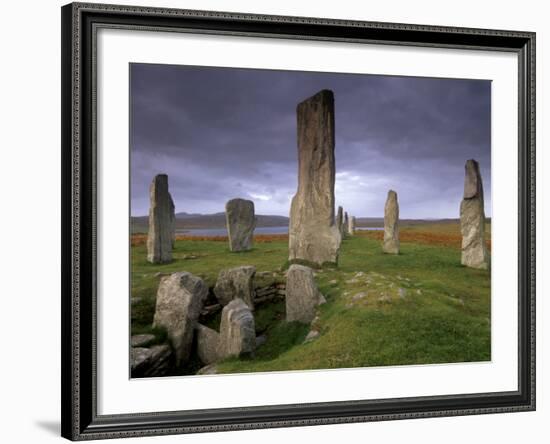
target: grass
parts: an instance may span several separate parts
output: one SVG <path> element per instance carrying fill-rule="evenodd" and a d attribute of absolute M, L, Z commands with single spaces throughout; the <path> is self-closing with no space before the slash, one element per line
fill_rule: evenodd
<path fill-rule="evenodd" d="M 314 326 L 321 333 L 317 339 L 303 343 L 311 326 L 284 322 L 285 301 L 275 301 L 258 306 L 255 312 L 257 334 L 266 335 L 266 342 L 258 348 L 253 358 L 243 359 L 231 358 L 217 365 L 219 373 L 270 371 L 478 361 L 491 360 L 490 329 L 490 272 L 460 266 L 460 245 L 450 241 L 456 234 L 458 228 L 455 223 L 434 229 L 430 226 L 411 228 L 409 240 L 402 233 L 401 255 L 384 255 L 377 232 L 360 233 L 343 241 L 338 267 L 324 267 L 315 271 L 317 283 L 328 302 L 319 307 L 319 317 Z M 287 262 L 287 240 L 275 238 L 264 242 L 256 242 L 253 251 L 242 253 L 229 253 L 226 242 L 214 241 L 177 240 L 172 264 L 152 265 L 145 261 L 145 245 L 137 245 L 132 248 L 132 296 L 141 298 L 132 308 L 132 332 L 146 329 L 153 321 L 155 294 L 159 279 L 154 273 L 186 270 L 202 277 L 212 287 L 221 268 L 249 264 L 255 265 L 258 271 L 277 271 Z M 285 279 L 281 271 L 261 279 L 268 281 Z M 215 327 L 218 320 L 214 319 L 211 326 Z"/>

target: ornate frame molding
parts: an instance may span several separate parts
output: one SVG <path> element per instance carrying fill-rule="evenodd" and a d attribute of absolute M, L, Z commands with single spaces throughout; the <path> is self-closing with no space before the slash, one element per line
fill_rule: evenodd
<path fill-rule="evenodd" d="M 535 33 L 527 32 L 310 18 L 78 3 L 62 7 L 62 322 L 62 436 L 72 440 L 79 440 L 278 427 L 526 411 L 535 409 L 535 100 Z M 98 416 L 95 359 L 96 351 L 96 225 L 95 119 L 96 115 L 95 56 L 96 30 L 101 27 L 180 32 L 195 32 L 275 38 L 306 39 L 515 52 L 519 62 L 519 208 L 520 220 L 518 237 L 519 247 L 519 391 L 510 392 L 365 401 L 346 401 L 325 403 Z"/>

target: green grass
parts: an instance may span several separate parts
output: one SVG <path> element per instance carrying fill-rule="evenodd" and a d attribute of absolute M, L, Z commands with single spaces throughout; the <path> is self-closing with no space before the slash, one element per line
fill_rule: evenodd
<path fill-rule="evenodd" d="M 255 318 L 257 333 L 266 335 L 267 341 L 258 348 L 253 358 L 241 359 L 233 358 L 218 364 L 218 373 L 295 370 L 478 361 L 490 360 L 490 272 L 466 268 L 460 265 L 460 249 L 416 243 L 401 243 L 401 255 L 387 255 L 382 252 L 380 242 L 366 237 L 354 236 L 343 241 L 338 268 L 328 267 L 316 271 L 316 280 L 328 303 L 319 307 L 319 317 L 315 325 L 321 335 L 312 342 L 303 343 L 310 327 L 294 323 L 286 323 L 284 319 L 284 301 L 269 302 L 256 308 Z M 132 295 L 142 299 L 132 309 L 132 330 L 137 331 L 150 325 L 154 312 L 154 300 L 159 278 L 153 276 L 157 272 L 188 271 L 204 278 L 209 286 L 213 286 L 220 268 L 248 264 L 255 265 L 259 271 L 277 271 L 287 261 L 287 243 L 282 241 L 259 244 L 250 252 L 234 254 L 229 252 L 224 242 L 197 241 L 177 241 L 175 251 L 175 262 L 165 265 L 151 265 L 145 261 L 145 246 L 133 247 L 132 252 Z M 280 280 L 284 277 L 280 274 L 262 279 Z M 193 254 L 197 259 L 181 259 Z M 213 327 L 220 321 L 212 320 Z"/>

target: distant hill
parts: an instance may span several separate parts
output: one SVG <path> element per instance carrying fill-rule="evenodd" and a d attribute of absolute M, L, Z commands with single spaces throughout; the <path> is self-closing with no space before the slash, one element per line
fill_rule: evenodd
<path fill-rule="evenodd" d="M 460 219 L 399 219 L 399 226 L 411 226 L 428 223 L 432 224 L 449 223 L 457 223 Z M 384 227 L 384 221 L 383 217 L 360 217 L 356 219 L 356 227 Z"/>
<path fill-rule="evenodd" d="M 206 214 L 180 212 L 176 214 L 176 230 L 196 229 L 225 228 L 225 213 L 221 212 L 220 213 Z M 289 218 L 285 216 L 269 215 L 257 215 L 257 227 L 276 227 L 289 225 Z M 460 219 L 400 219 L 398 224 L 402 227 L 429 223 L 432 224 L 457 223 Z M 384 219 L 381 217 L 358 217 L 356 220 L 356 227 L 384 227 Z M 148 229 L 148 216 L 131 217 L 132 233 L 145 233 Z M 487 218 L 487 222 L 490 223 L 490 218 Z"/>
<path fill-rule="evenodd" d="M 193 229 L 225 228 L 226 224 L 225 217 L 225 213 L 203 214 L 181 212 L 183 213 L 176 213 L 176 230 Z M 288 226 L 289 218 L 285 216 L 269 215 L 257 215 L 257 227 Z M 137 217 L 131 217 L 131 221 L 132 233 L 143 233 L 148 231 L 148 216 L 139 216 Z"/>

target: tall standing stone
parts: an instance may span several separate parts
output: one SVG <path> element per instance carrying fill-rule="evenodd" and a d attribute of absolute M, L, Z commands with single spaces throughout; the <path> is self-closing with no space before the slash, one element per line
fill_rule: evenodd
<path fill-rule="evenodd" d="M 324 298 L 317 287 L 312 269 L 302 265 L 294 264 L 289 267 L 287 274 L 286 291 L 286 319 L 288 322 L 297 321 L 303 323 L 310 323 L 315 317 L 317 306 L 324 302 Z"/>
<path fill-rule="evenodd" d="M 347 212 L 345 212 L 344 215 L 344 221 L 343 226 L 344 224 L 344 231 L 343 229 L 344 235 L 350 234 L 349 231 L 349 217 Z"/>
<path fill-rule="evenodd" d="M 337 263 L 341 236 L 335 224 L 334 212 L 335 198 L 334 192 L 335 180 L 334 131 L 334 96 L 330 90 L 323 90 L 297 105 L 298 153 L 298 189 L 291 202 L 289 232 L 289 260 L 305 260 L 316 264 Z"/>
<path fill-rule="evenodd" d="M 482 181 L 478 162 L 472 159 L 466 162 L 465 169 L 464 193 L 460 208 L 461 227 L 462 239 L 462 250 L 461 263 L 466 266 L 479 269 L 489 269 L 490 259 L 485 240 L 485 228 L 484 197 Z"/>
<path fill-rule="evenodd" d="M 221 317 L 219 342 L 218 349 L 218 355 L 221 359 L 231 356 L 244 356 L 252 354 L 256 346 L 256 336 L 254 318 L 250 308 L 240 299 L 238 298 L 233 300 L 223 308 Z"/>
<path fill-rule="evenodd" d="M 399 237 L 398 221 L 399 219 L 399 206 L 396 192 L 392 190 L 389 190 L 385 206 L 384 215 L 384 232 L 383 251 L 386 253 L 395 254 L 399 254 L 399 246 L 400 248 Z"/>
<path fill-rule="evenodd" d="M 166 329 L 167 333 L 175 354 L 176 366 L 178 367 L 185 363 L 190 356 L 195 328 L 208 293 L 208 288 L 202 279 L 187 272 L 177 272 L 161 279 L 157 293 L 156 306 L 154 317 L 153 327 L 161 327 Z"/>
<path fill-rule="evenodd" d="M 353 236 L 355 233 L 356 220 L 355 216 L 351 216 L 349 219 L 348 228 L 348 233 Z"/>
<path fill-rule="evenodd" d="M 344 236 L 344 224 L 343 207 L 339 205 L 338 209 L 336 221 L 336 225 L 339 230 L 341 238 L 345 237 Z"/>
<path fill-rule="evenodd" d="M 253 235 L 256 224 L 256 220 L 254 207 L 254 203 L 250 200 L 237 198 L 228 201 L 225 206 L 226 216 L 226 223 L 228 234 L 230 250 L 234 252 L 250 250 L 253 244 Z"/>
<path fill-rule="evenodd" d="M 172 251 L 175 235 L 175 211 L 173 201 L 168 189 L 168 176 L 165 174 L 159 174 L 154 177 L 150 187 L 150 199 L 149 222 L 147 242 L 147 260 L 152 263 L 167 263 L 172 261 Z"/>

